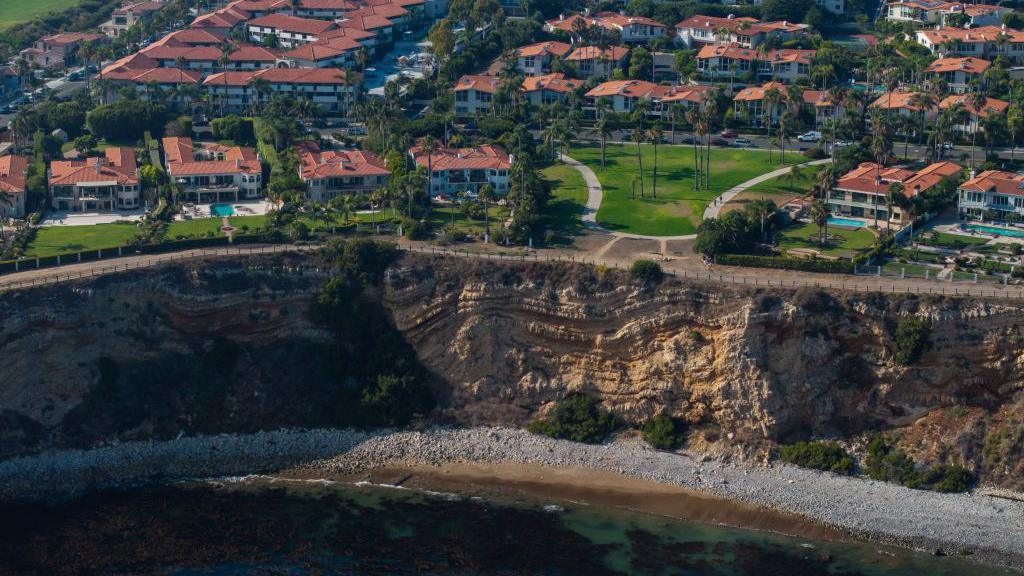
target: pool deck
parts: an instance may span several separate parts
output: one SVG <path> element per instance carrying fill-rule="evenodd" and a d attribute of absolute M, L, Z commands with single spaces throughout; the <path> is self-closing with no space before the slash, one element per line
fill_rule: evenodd
<path fill-rule="evenodd" d="M 272 209 L 272 204 L 266 200 L 256 200 L 258 201 L 236 202 L 229 203 L 223 202 L 212 204 L 194 204 L 192 209 L 185 209 L 194 218 L 200 218 L 240 216 L 264 215 Z M 231 206 L 233 213 L 228 215 L 222 214 L 216 214 L 212 212 L 213 205 L 224 205 Z M 178 214 L 175 219 L 180 221 L 185 219 L 183 214 Z"/>

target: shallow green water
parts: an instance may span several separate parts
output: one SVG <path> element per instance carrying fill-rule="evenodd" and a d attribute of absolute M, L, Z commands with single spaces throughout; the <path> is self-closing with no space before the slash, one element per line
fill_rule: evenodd
<path fill-rule="evenodd" d="M 567 504 L 564 512 L 545 511 L 539 504 L 430 494 L 381 487 L 311 484 L 268 485 L 262 482 L 168 488 L 103 494 L 55 507 L 24 506 L 0 508 L 0 574 L 49 574 L 112 573 L 234 576 L 244 574 L 539 574 L 790 575 L 975 575 L 1004 573 L 955 558 L 943 558 L 866 544 L 813 542 L 766 533 L 707 525 L 621 511 Z"/>

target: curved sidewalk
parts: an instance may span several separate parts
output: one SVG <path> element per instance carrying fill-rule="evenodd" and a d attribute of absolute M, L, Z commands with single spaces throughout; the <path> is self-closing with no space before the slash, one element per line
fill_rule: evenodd
<path fill-rule="evenodd" d="M 705 220 L 718 217 L 720 210 L 735 196 L 753 186 L 774 178 L 785 175 L 794 167 L 791 165 L 758 176 L 735 186 L 722 194 L 706 207 L 702 219 Z M 831 158 L 812 161 L 796 165 L 800 167 L 814 166 L 831 162 Z"/>
<path fill-rule="evenodd" d="M 690 240 L 697 238 L 695 234 L 672 236 L 662 236 L 646 235 L 622 232 L 606 229 L 597 222 L 596 215 L 602 203 L 603 188 L 598 178 L 592 169 L 577 160 L 563 154 L 559 154 L 559 158 L 562 162 L 578 171 L 584 179 L 587 188 L 588 196 L 582 219 L 584 226 L 597 232 L 624 238 L 661 241 Z M 705 209 L 702 220 L 717 217 L 720 209 L 736 195 L 755 185 L 787 173 L 793 166 L 787 166 L 758 176 L 735 186 L 718 197 Z M 798 164 L 802 167 L 817 165 L 831 162 L 831 158 Z"/>

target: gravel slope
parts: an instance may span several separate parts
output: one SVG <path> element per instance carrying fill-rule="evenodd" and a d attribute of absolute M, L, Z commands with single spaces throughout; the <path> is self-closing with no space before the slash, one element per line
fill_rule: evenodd
<path fill-rule="evenodd" d="M 833 475 L 782 465 L 752 468 L 655 451 L 633 440 L 593 446 L 535 436 L 521 430 L 485 428 L 419 432 L 381 432 L 372 434 L 342 430 L 284 431 L 247 435 L 186 438 L 163 442 L 137 442 L 89 451 L 61 451 L 0 463 L 0 498 L 64 498 L 94 487 L 123 486 L 174 479 L 234 475 L 270 471 L 300 465 L 329 472 L 349 473 L 389 463 L 518 462 L 557 467 L 584 467 L 611 471 L 636 478 L 688 487 L 728 498 L 802 515 L 870 539 L 921 549 L 971 550 L 977 559 L 1024 569 L 1024 502 L 967 494 L 948 495 L 907 489 L 896 485 Z"/>

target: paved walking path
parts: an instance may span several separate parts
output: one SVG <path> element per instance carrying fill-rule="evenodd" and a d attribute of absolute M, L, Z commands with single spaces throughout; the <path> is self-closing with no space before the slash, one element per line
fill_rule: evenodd
<path fill-rule="evenodd" d="M 738 194 L 753 186 L 774 178 L 785 175 L 790 172 L 793 166 L 787 166 L 761 175 L 744 182 L 728 190 L 718 197 L 706 207 L 703 216 L 703 220 L 718 217 L 720 210 Z M 799 164 L 798 166 L 805 167 L 823 164 L 831 162 L 831 158 L 827 158 Z"/>

